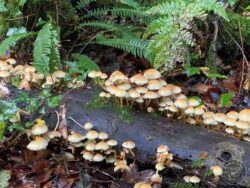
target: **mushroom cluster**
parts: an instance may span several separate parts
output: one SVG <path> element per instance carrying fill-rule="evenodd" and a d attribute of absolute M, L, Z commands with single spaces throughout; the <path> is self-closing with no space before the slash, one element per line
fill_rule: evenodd
<path fill-rule="evenodd" d="M 231 111 L 225 114 L 221 113 L 215 113 L 207 110 L 207 108 L 203 105 L 201 100 L 194 97 L 188 97 L 181 93 L 181 88 L 172 84 L 167 84 L 165 80 L 162 77 L 160 72 L 155 69 L 149 69 L 141 73 L 128 77 L 119 71 L 115 71 L 108 77 L 105 73 L 94 71 L 90 72 L 88 76 L 95 79 L 98 78 L 104 81 L 103 87 L 105 91 L 102 91 L 99 96 L 106 99 L 113 97 L 121 106 L 126 105 L 130 106 L 135 105 L 139 106 L 140 108 L 145 107 L 149 113 L 155 112 L 157 110 L 168 117 L 180 119 L 189 124 L 201 126 L 216 131 L 222 131 L 229 135 L 233 135 L 245 141 L 250 141 L 250 109 L 244 109 L 239 112 Z"/>
<path fill-rule="evenodd" d="M 59 85 L 64 78 L 66 77 L 66 73 L 62 70 L 58 70 L 54 72 L 50 75 L 46 76 L 44 74 L 40 73 L 37 72 L 35 67 L 30 65 L 18 65 L 15 59 L 10 58 L 4 61 L 0 61 L 0 78 L 6 83 L 10 82 L 11 78 L 15 77 L 20 79 L 20 84 L 19 82 L 18 88 L 21 89 L 30 90 L 31 86 L 36 85 L 38 85 L 44 87 Z M 80 87 L 84 85 L 84 83 L 85 82 L 74 79 L 71 83 L 70 81 L 67 86 L 71 88 L 74 87 Z"/>

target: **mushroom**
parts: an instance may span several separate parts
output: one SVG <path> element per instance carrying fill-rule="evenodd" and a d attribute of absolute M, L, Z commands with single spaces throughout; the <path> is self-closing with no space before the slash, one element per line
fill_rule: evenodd
<path fill-rule="evenodd" d="M 240 140 L 242 138 L 243 130 L 248 130 L 250 128 L 249 124 L 245 121 L 240 120 L 235 123 L 236 127 L 240 130 L 239 136 Z"/>
<path fill-rule="evenodd" d="M 105 158 L 102 154 L 98 153 L 94 155 L 93 160 L 95 162 L 100 162 L 104 160 Z"/>
<path fill-rule="evenodd" d="M 78 143 L 85 139 L 85 136 L 82 135 L 78 133 L 74 133 L 70 135 L 69 135 L 67 139 L 68 139 L 69 142 L 74 143 Z"/>
<path fill-rule="evenodd" d="M 219 180 L 219 175 L 220 177 L 223 173 L 223 171 L 221 167 L 219 166 L 212 166 L 210 169 L 210 171 L 211 169 L 214 175 L 215 176 L 213 180 L 214 180 L 215 184 L 217 184 Z"/>
<path fill-rule="evenodd" d="M 158 70 L 154 69 L 149 69 L 145 71 L 143 75 L 145 75 L 143 76 L 149 80 L 157 79 L 161 78 L 161 74 Z"/>
<path fill-rule="evenodd" d="M 46 149 L 48 144 L 47 139 L 46 141 L 43 137 L 37 136 L 36 136 L 34 141 L 31 141 L 27 146 L 28 149 L 33 151 L 37 151 L 41 150 Z"/>
<path fill-rule="evenodd" d="M 90 142 L 88 142 L 85 147 L 86 150 L 89 151 L 94 151 L 96 146 L 96 143 L 92 141 Z"/>
<path fill-rule="evenodd" d="M 204 116 L 203 115 L 205 112 L 204 108 L 202 107 L 204 106 L 197 106 L 199 107 L 195 107 L 194 115 L 196 115 L 196 118 L 195 119 L 198 124 L 199 124 L 200 120 L 200 116 Z"/>
<path fill-rule="evenodd" d="M 188 105 L 194 107 L 196 107 L 200 105 L 200 103 L 197 99 L 193 98 L 189 98 L 191 99 L 188 99 Z"/>
<path fill-rule="evenodd" d="M 116 84 L 120 84 L 121 83 L 129 80 L 127 76 L 125 76 L 122 72 L 118 71 L 114 71 L 111 75 L 109 79 L 110 79 L 110 81 Z"/>
<path fill-rule="evenodd" d="M 93 124 L 91 122 L 87 122 L 84 124 L 84 128 L 87 130 L 91 130 L 93 128 Z"/>
<path fill-rule="evenodd" d="M 143 97 L 143 98 L 147 100 L 146 104 L 144 105 L 148 106 L 151 102 L 152 99 L 156 99 L 160 97 L 161 96 L 157 95 L 159 94 L 153 91 L 149 91 L 145 93 Z"/>
<path fill-rule="evenodd" d="M 139 93 L 134 89 L 130 89 L 128 92 L 129 97 L 133 99 L 132 100 L 131 107 L 133 104 L 135 99 L 140 97 L 140 93 Z M 127 102 L 128 102 L 128 101 L 127 100 Z"/>
<path fill-rule="evenodd" d="M 190 122 L 190 118 L 194 113 L 194 107 L 192 106 L 188 106 L 188 107 L 184 109 L 184 114 L 188 116 L 188 117 L 187 121 Z"/>
<path fill-rule="evenodd" d="M 134 158 L 135 156 L 135 155 L 132 150 L 133 149 L 135 148 L 135 143 L 132 141 L 125 141 L 127 142 L 123 142 L 122 146 L 127 154 L 127 152 L 130 152 L 131 153 Z"/>
<path fill-rule="evenodd" d="M 102 141 L 107 139 L 108 138 L 108 134 L 105 132 L 99 132 L 98 139 L 102 140 Z"/>
<path fill-rule="evenodd" d="M 118 99 L 120 105 L 123 106 L 123 98 L 127 98 L 128 97 L 128 93 L 124 90 L 116 88 L 114 94 Z"/>
<path fill-rule="evenodd" d="M 180 98 L 182 99 L 177 99 L 174 103 L 174 104 L 177 108 L 181 109 L 181 118 L 184 119 L 185 122 L 184 110 L 188 105 L 187 100 L 185 99 Z"/>
<path fill-rule="evenodd" d="M 215 121 L 212 117 L 208 117 L 204 119 L 203 122 L 203 123 L 209 127 L 210 130 L 211 128 L 211 126 L 214 125 Z"/>
<path fill-rule="evenodd" d="M 225 132 L 229 135 L 233 135 L 235 132 L 236 131 L 232 128 L 229 127 L 225 129 Z"/>
<path fill-rule="evenodd" d="M 153 113 L 154 111 L 154 109 L 150 106 L 151 107 L 147 107 L 147 112 L 149 113 Z"/>
<path fill-rule="evenodd" d="M 126 83 L 122 83 L 118 85 L 117 86 L 118 89 L 126 90 L 126 91 L 130 89 L 131 89 L 132 86 L 131 85 L 129 82 L 124 82 Z"/>
<path fill-rule="evenodd" d="M 15 65 L 16 64 L 16 60 L 12 58 L 8 58 L 8 59 L 4 61 L 10 65 Z"/>
<path fill-rule="evenodd" d="M 83 153 L 82 151 L 83 157 L 84 159 L 89 161 L 93 161 L 93 157 L 94 157 L 93 153 L 89 151 L 84 151 Z"/>
<path fill-rule="evenodd" d="M 61 70 L 58 70 L 52 73 L 52 77 L 56 80 L 58 79 L 62 79 L 66 77 L 66 73 L 65 72 Z"/>
<path fill-rule="evenodd" d="M 144 85 L 148 83 L 148 79 L 144 77 L 144 76 L 140 74 L 137 74 L 135 75 L 130 78 L 130 82 L 133 83 L 134 83 L 139 86 L 140 86 Z"/>
<path fill-rule="evenodd" d="M 107 144 L 111 147 L 117 146 L 118 142 L 115 140 L 109 140 L 108 139 Z"/>
<path fill-rule="evenodd" d="M 147 88 L 149 90 L 155 91 L 153 90 L 159 90 L 162 86 L 158 80 L 149 80 Z"/>
<path fill-rule="evenodd" d="M 2 78 L 5 83 L 7 83 L 11 80 L 9 80 L 10 73 L 7 71 L 2 70 L 1 72 L 0 70 L 0 78 Z"/>
<path fill-rule="evenodd" d="M 102 141 L 100 142 L 98 142 L 95 147 L 95 150 L 99 150 L 104 151 L 109 149 L 109 146 L 106 142 Z"/>
<path fill-rule="evenodd" d="M 166 86 L 161 88 L 160 88 L 158 92 L 159 95 L 163 97 L 171 96 L 172 93 L 170 88 Z"/>
<path fill-rule="evenodd" d="M 127 164 L 126 160 L 118 160 L 114 163 L 115 165 L 114 172 L 121 171 L 122 172 L 126 171 L 130 171 L 130 169 L 128 165 Z"/>
<path fill-rule="evenodd" d="M 99 137 L 97 136 L 99 135 L 98 132 L 94 131 L 95 130 L 91 130 L 86 134 L 86 138 L 89 140 L 93 140 Z"/>
<path fill-rule="evenodd" d="M 249 124 L 250 122 L 250 109 L 243 109 L 245 110 L 241 110 L 239 114 L 239 120 L 248 122 Z"/>
<path fill-rule="evenodd" d="M 218 123 L 219 126 L 218 127 L 220 131 L 220 127 L 221 123 L 223 123 L 227 117 L 226 116 L 225 114 L 221 113 L 216 113 L 213 117 L 219 124 Z"/>
<path fill-rule="evenodd" d="M 47 125 L 46 125 L 44 120 L 42 120 L 38 119 L 36 124 L 32 127 L 31 131 L 32 135 L 41 135 L 47 132 L 48 130 L 48 129 Z"/>
<path fill-rule="evenodd" d="M 136 87 L 135 89 L 138 93 L 143 94 L 144 94 L 149 91 L 144 87 Z"/>
<path fill-rule="evenodd" d="M 200 178 L 197 176 L 191 176 L 189 180 L 190 182 L 195 184 L 200 182 Z"/>
<path fill-rule="evenodd" d="M 239 113 L 235 111 L 231 111 L 227 113 L 226 116 L 230 118 L 236 119 L 236 121 L 239 117 Z"/>
<path fill-rule="evenodd" d="M 157 183 L 158 184 L 162 182 L 162 177 L 157 173 L 155 174 L 153 174 L 151 178 L 151 180 L 153 183 Z"/>

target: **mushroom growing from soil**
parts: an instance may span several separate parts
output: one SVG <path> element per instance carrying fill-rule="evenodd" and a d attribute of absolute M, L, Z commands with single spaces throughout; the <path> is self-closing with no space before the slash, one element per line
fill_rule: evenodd
<path fill-rule="evenodd" d="M 31 141 L 27 146 L 28 149 L 33 151 L 37 151 L 42 150 L 47 148 L 48 143 L 49 142 L 42 137 L 38 136 L 36 136 L 34 141 Z"/>
<path fill-rule="evenodd" d="M 125 152 L 126 153 L 130 153 L 134 158 L 135 156 L 135 155 L 132 150 L 135 148 L 135 143 L 132 141 L 126 141 L 124 142 L 123 142 L 122 146 Z"/>
<path fill-rule="evenodd" d="M 150 105 L 151 101 L 151 100 L 156 99 L 160 97 L 161 96 L 157 95 L 159 94 L 153 91 L 149 91 L 145 93 L 143 97 L 143 98 L 147 100 L 145 106 L 146 106 Z"/>
<path fill-rule="evenodd" d="M 39 119 L 35 122 L 38 122 L 32 127 L 31 131 L 32 135 L 40 135 L 45 134 L 48 130 L 48 128 L 46 124 L 45 125 L 45 121 Z"/>
<path fill-rule="evenodd" d="M 72 143 L 78 143 L 85 139 L 85 136 L 82 135 L 78 133 L 74 133 L 68 136 L 68 141 Z"/>
<path fill-rule="evenodd" d="M 250 127 L 249 124 L 245 121 L 240 120 L 236 122 L 235 125 L 239 130 L 239 134 L 238 138 L 241 139 L 243 134 L 243 130 L 249 130 Z"/>
<path fill-rule="evenodd" d="M 223 171 L 221 167 L 219 166 L 213 166 L 209 169 L 213 172 L 214 176 L 214 179 L 213 179 L 216 185 L 217 183 L 218 185 L 218 182 L 220 178 L 220 177 L 223 173 Z"/>
<path fill-rule="evenodd" d="M 158 70 L 154 69 L 149 69 L 145 71 L 143 75 L 145 75 L 143 76 L 149 80 L 152 80 L 161 78 L 161 74 Z"/>

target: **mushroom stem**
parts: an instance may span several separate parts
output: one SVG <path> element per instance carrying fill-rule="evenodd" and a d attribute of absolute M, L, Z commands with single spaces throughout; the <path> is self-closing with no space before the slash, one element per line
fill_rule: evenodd
<path fill-rule="evenodd" d="M 86 130 L 88 130 L 83 127 L 85 126 L 83 126 L 78 122 L 70 116 L 69 117 L 70 121 L 71 120 L 79 126 L 84 129 Z"/>
<path fill-rule="evenodd" d="M 148 100 L 147 100 L 145 105 L 146 107 L 150 105 L 151 101 L 151 99 L 150 99 Z"/>
<path fill-rule="evenodd" d="M 129 151 L 133 157 L 134 158 L 135 158 L 135 154 L 134 153 L 130 148 Z"/>
<path fill-rule="evenodd" d="M 243 130 L 241 128 L 239 134 L 239 139 L 242 139 L 243 135 L 242 131 L 243 133 Z"/>

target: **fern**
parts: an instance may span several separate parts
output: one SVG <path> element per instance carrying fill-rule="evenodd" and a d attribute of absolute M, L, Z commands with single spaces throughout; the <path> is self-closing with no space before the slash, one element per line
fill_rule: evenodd
<path fill-rule="evenodd" d="M 143 9 L 143 7 L 137 2 L 133 0 L 120 0 L 120 3 L 128 5 L 128 6 L 138 10 L 141 9 Z"/>
<path fill-rule="evenodd" d="M 13 35 L 7 38 L 1 42 L 0 47 L 0 56 L 4 54 L 6 51 L 6 50 L 10 48 L 10 46 L 14 45 L 18 40 L 28 37 L 34 34 L 35 33 L 31 33 L 32 32 L 28 33 L 25 33 Z"/>
<path fill-rule="evenodd" d="M 98 45 L 99 44 L 104 45 L 120 49 L 128 52 L 136 56 L 142 57 L 148 60 L 151 60 L 150 54 L 149 54 L 147 49 L 148 43 L 148 41 L 137 38 L 130 38 L 132 39 L 126 38 L 116 38 L 110 39 L 106 38 L 102 35 L 100 35 L 96 37 Z"/>
<path fill-rule="evenodd" d="M 9 184 L 9 181 L 11 177 L 10 171 L 6 170 L 0 170 L 0 188 L 7 188 Z"/>
<path fill-rule="evenodd" d="M 146 10 L 146 14 L 157 16 L 149 25 L 146 30 L 144 34 L 144 39 L 150 37 L 150 41 L 147 49 L 150 53 L 153 59 L 152 63 L 155 68 L 160 68 L 164 71 L 170 70 L 174 67 L 175 61 L 184 62 L 186 54 L 190 46 L 194 45 L 195 42 L 192 31 L 195 27 L 194 23 L 194 19 L 197 18 L 204 19 L 211 10 L 216 14 L 227 20 L 227 15 L 225 10 L 222 5 L 214 0 L 191 0 L 189 1 L 177 0 L 174 1 L 165 1 Z"/>
<path fill-rule="evenodd" d="M 92 2 L 95 2 L 97 0 L 79 0 L 77 3 L 76 7 L 77 9 L 81 9 L 85 7 Z"/>
<path fill-rule="evenodd" d="M 36 39 L 34 43 L 34 48 L 33 52 L 34 60 L 34 66 L 36 67 L 37 71 L 43 73 L 43 74 L 47 74 L 52 72 L 61 66 L 60 62 L 59 45 L 59 39 L 57 31 L 53 27 L 52 23 L 48 22 L 43 27 L 39 32 Z"/>

